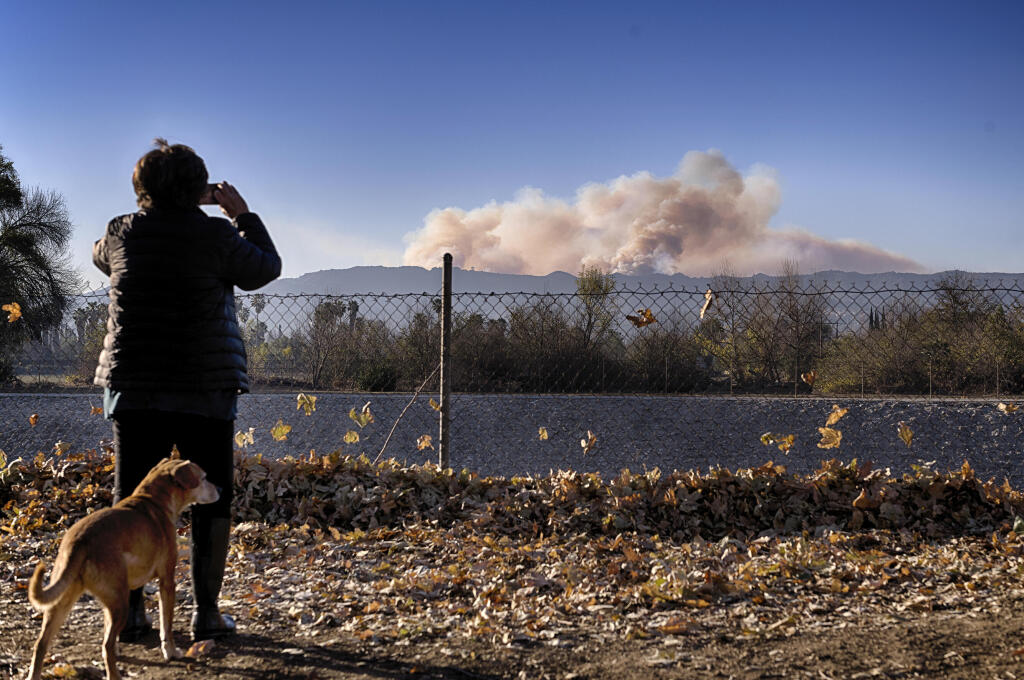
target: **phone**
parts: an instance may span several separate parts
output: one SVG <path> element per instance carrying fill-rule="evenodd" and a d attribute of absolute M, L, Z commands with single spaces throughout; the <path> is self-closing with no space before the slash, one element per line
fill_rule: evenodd
<path fill-rule="evenodd" d="M 206 190 L 201 196 L 199 202 L 200 205 L 217 205 L 218 203 L 214 197 L 214 191 L 218 188 L 218 184 L 208 184 Z"/>

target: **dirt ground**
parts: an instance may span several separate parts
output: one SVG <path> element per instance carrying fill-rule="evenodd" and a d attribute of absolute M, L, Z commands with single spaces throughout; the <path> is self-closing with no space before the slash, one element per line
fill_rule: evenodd
<path fill-rule="evenodd" d="M 905 552 L 899 537 L 860 547 L 886 556 L 886 569 L 905 578 L 869 592 L 866 580 L 859 590 L 814 585 L 808 575 L 743 592 L 733 591 L 689 606 L 588 604 L 574 611 L 563 607 L 538 634 L 496 614 L 489 628 L 443 621 L 439 601 L 453 599 L 426 595 L 411 602 L 395 591 L 395 583 L 366 579 L 366 591 L 349 590 L 334 604 L 309 589 L 311 581 L 327 584 L 332 568 L 356 573 L 367 566 L 378 572 L 398 551 L 413 554 L 425 546 L 396 543 L 397 532 L 340 542 L 283 529 L 270 538 L 263 528 L 242 528 L 231 552 L 234 566 L 225 583 L 225 608 L 237 617 L 241 634 L 191 658 L 164 663 L 155 631 L 139 643 L 122 645 L 119 666 L 126 677 L 165 679 L 177 678 L 329 678 L 371 680 L 406 678 L 570 679 L 743 678 L 1024 678 L 1024 596 L 1019 559 L 978 540 L 933 547 L 964 561 L 948 567 L 954 579 L 943 586 L 941 574 L 926 573 L 920 566 L 937 558 Z M 7 569 L 0 606 L 0 676 L 24 677 L 40 619 L 27 603 L 24 587 L 35 552 L 52 549 L 28 541 L 20 548 L 8 542 L 1 563 Z M 79 603 L 51 651 L 45 677 L 102 678 L 100 647 L 102 616 L 97 604 L 87 597 Z M 183 651 L 189 648 L 187 567 L 179 562 L 179 598 L 175 621 L 176 640 Z M 480 615 L 461 610 L 481 606 L 478 593 L 459 604 L 460 616 Z M 407 622 L 401 632 L 388 632 L 388 626 L 400 619 Z M 326 567 L 314 558 L 318 555 L 334 556 Z M 777 552 L 791 555 L 792 543 L 780 545 Z M 969 576 L 974 587 L 956 586 Z M 339 550 L 360 562 L 341 560 Z"/>
<path fill-rule="evenodd" d="M 199 659 L 163 662 L 155 632 L 138 644 L 122 645 L 120 667 L 125 676 L 163 680 L 191 678 L 335 678 L 349 680 L 405 678 L 548 678 L 552 679 L 621 678 L 625 680 L 672 678 L 1023 678 L 1022 643 L 1023 603 L 1015 602 L 978 611 L 919 612 L 882 621 L 850 620 L 841 613 L 822 616 L 820 620 L 752 638 L 698 625 L 696 632 L 653 639 L 599 643 L 583 641 L 565 647 L 515 641 L 508 644 L 491 644 L 465 639 L 424 640 L 406 644 L 382 644 L 326 635 L 321 639 L 297 636 L 284 629 L 272 635 L 242 633 Z M 100 615 L 94 611 L 68 626 L 54 648 L 50 677 L 57 663 L 71 665 L 77 677 L 102 678 L 99 662 Z M 10 677 L 22 677 L 37 624 L 27 613 L 5 612 L 5 642 L 0 644 L 0 670 Z M 176 621 L 179 646 L 187 646 L 185 616 Z"/>

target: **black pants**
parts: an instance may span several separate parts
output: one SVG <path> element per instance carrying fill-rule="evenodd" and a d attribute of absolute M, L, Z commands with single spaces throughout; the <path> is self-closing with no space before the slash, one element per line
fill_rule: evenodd
<path fill-rule="evenodd" d="M 207 473 L 207 479 L 221 490 L 220 498 L 216 503 L 192 506 L 193 523 L 200 519 L 230 518 L 233 487 L 233 421 L 212 419 L 190 414 L 145 410 L 129 410 L 114 413 L 115 486 L 114 495 L 115 502 L 131 494 L 153 466 L 163 458 L 169 456 L 175 444 L 182 457 L 197 464 Z"/>

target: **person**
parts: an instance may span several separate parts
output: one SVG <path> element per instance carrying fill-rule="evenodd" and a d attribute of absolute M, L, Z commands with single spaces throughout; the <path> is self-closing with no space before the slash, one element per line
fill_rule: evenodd
<path fill-rule="evenodd" d="M 233 475 L 233 434 L 238 395 L 249 390 L 246 353 L 237 319 L 233 286 L 252 291 L 279 277 L 282 263 L 265 226 L 231 183 L 209 184 L 205 163 L 191 147 L 157 138 L 153 149 L 137 160 L 132 178 L 139 211 L 114 218 L 93 248 L 94 264 L 110 278 L 107 330 L 93 382 L 104 388 L 104 414 L 113 421 L 115 472 L 114 502 L 129 495 L 153 465 L 177 448 L 182 457 L 199 464 L 222 493 L 217 503 L 193 507 L 191 514 L 191 575 L 194 604 L 192 631 L 194 640 L 221 638 L 236 632 L 235 620 L 219 611 L 218 601 L 229 545 Z M 123 641 L 137 640 L 152 629 L 151 619 L 146 616 L 142 588 L 131 592 L 129 620 L 120 636 Z M 209 216 L 198 206 L 201 201 L 215 203 L 230 220 Z"/>

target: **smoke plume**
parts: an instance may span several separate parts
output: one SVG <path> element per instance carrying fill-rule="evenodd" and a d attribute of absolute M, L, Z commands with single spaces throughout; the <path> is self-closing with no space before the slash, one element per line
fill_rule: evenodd
<path fill-rule="evenodd" d="M 576 273 L 584 266 L 599 266 L 603 271 L 636 274 L 655 272 L 710 276 L 726 266 L 735 274 L 776 273 L 784 261 L 796 262 L 802 270 L 835 269 L 865 273 L 892 271 L 921 271 L 921 266 L 912 260 L 865 243 L 849 240 L 831 241 L 799 229 L 771 229 L 767 224 L 780 205 L 780 186 L 771 168 L 760 168 L 743 177 L 718 151 L 687 152 L 675 174 L 661 179 L 646 172 L 580 187 L 572 203 L 545 196 L 541 190 L 526 187 L 509 203 L 492 202 L 469 211 L 453 207 L 433 211 L 425 218 L 424 227 L 411 235 L 403 257 L 403 264 L 436 267 L 445 252 L 452 252 L 455 266 L 496 272 L 544 275 L 556 270 Z"/>

